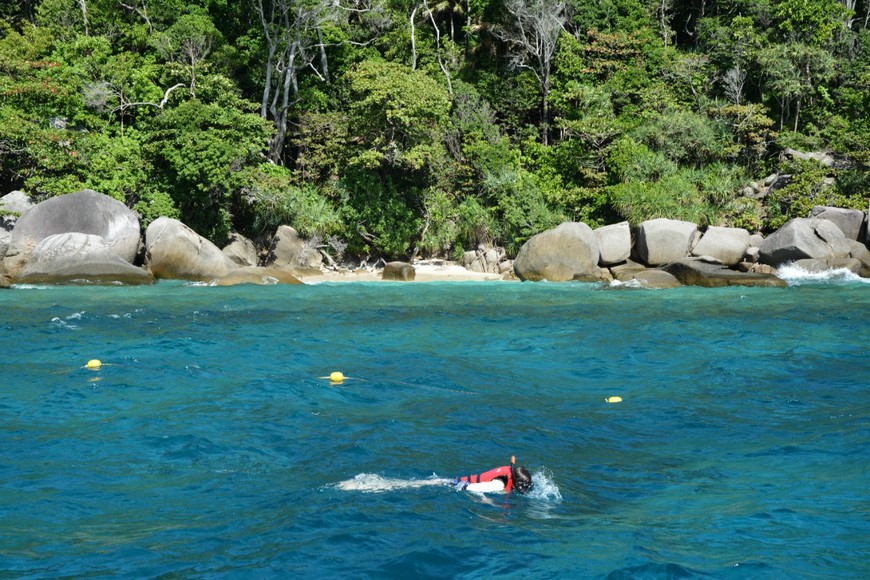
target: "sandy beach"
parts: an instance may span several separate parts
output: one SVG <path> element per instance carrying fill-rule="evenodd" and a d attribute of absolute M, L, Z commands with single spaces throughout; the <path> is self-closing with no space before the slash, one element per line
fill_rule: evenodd
<path fill-rule="evenodd" d="M 415 273 L 415 282 L 473 281 L 505 281 L 504 276 L 500 274 L 475 272 L 469 270 L 454 262 L 428 262 L 422 262 L 414 263 Z M 346 269 L 310 274 L 300 273 L 300 279 L 307 284 L 314 284 L 326 282 L 382 282 L 382 269 L 369 269 L 361 268 L 356 270 Z"/>

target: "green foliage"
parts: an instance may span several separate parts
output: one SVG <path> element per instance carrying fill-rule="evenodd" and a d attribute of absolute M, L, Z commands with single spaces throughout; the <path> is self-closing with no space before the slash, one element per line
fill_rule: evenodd
<path fill-rule="evenodd" d="M 37 199 L 90 187 L 119 199 L 140 212 L 145 225 L 161 214 L 179 218 L 218 243 L 231 229 L 255 235 L 287 222 L 307 236 L 347 240 L 350 255 L 393 258 L 422 254 L 456 255 L 481 243 L 505 245 L 513 253 L 531 236 L 568 218 L 598 226 L 627 218 L 634 222 L 659 215 L 766 231 L 817 202 L 865 208 L 870 169 L 870 31 L 863 29 L 864 0 L 852 15 L 839 0 L 734 0 L 697 4 L 635 0 L 569 1 L 546 86 L 528 69 L 509 67 L 518 47 L 497 34 L 512 22 L 501 0 L 374 3 L 371 11 L 345 11 L 328 3 L 294 0 L 269 31 L 278 42 L 268 93 L 265 89 L 269 45 L 254 3 L 217 0 L 86 1 L 31 0 L 0 8 L 0 190 L 23 189 Z M 738 195 L 747 183 L 783 169 L 776 153 L 783 148 L 835 151 L 846 169 L 794 166 L 792 182 L 761 203 Z M 288 104 L 272 100 L 275 87 L 287 87 Z M 538 129 L 542 118 L 547 119 L 546 141 Z M 837 177 L 831 187 L 819 187 L 826 177 Z M 284 145 L 269 149 L 272 136 Z"/>
<path fill-rule="evenodd" d="M 681 167 L 662 154 L 651 150 L 645 145 L 629 138 L 622 138 L 613 148 L 608 163 L 612 174 L 611 185 L 607 187 L 609 202 L 621 218 L 636 224 L 648 219 L 663 217 L 693 221 L 701 225 L 716 224 L 727 220 L 728 211 L 740 188 L 748 181 L 742 168 L 719 162 L 711 163 L 703 167 Z"/>
<path fill-rule="evenodd" d="M 498 201 L 498 210 L 501 217 L 502 229 L 500 237 L 506 249 L 510 252 L 516 252 L 531 236 L 553 227 L 566 220 L 566 216 L 548 202 L 536 176 L 524 170 L 520 170 L 517 174 L 490 175 L 485 183 L 485 190 Z"/>
<path fill-rule="evenodd" d="M 780 130 L 788 118 L 793 118 L 794 131 L 798 130 L 802 107 L 827 104 L 828 96 L 824 84 L 832 80 L 836 72 L 833 56 L 823 48 L 799 43 L 789 43 L 770 46 L 759 52 L 758 62 L 765 72 L 765 86 L 777 98 L 780 110 Z"/>
<path fill-rule="evenodd" d="M 653 151 L 645 145 L 628 137 L 619 140 L 612 149 L 608 161 L 608 166 L 611 176 L 610 183 L 649 181 L 654 181 L 677 172 L 677 164 L 662 154 Z"/>
<path fill-rule="evenodd" d="M 817 46 L 823 46 L 830 43 L 834 37 L 836 32 L 844 30 L 844 23 L 853 13 L 836 0 L 783 0 L 775 5 L 774 14 L 778 21 L 778 28 L 788 35 L 800 41 L 810 43 Z"/>
<path fill-rule="evenodd" d="M 349 104 L 352 131 L 361 138 L 366 148 L 351 162 L 372 168 L 384 165 L 404 167 L 411 170 L 420 169 L 430 161 L 433 155 L 438 155 L 439 139 L 445 128 L 449 114 L 449 99 L 447 91 L 423 72 L 412 70 L 400 64 L 382 61 L 369 60 L 361 63 L 347 74 L 352 96 Z"/>
<path fill-rule="evenodd" d="M 764 229 L 764 208 L 759 200 L 743 197 L 733 200 L 725 209 L 724 220 L 721 224 L 732 227 L 742 228 L 752 233 L 762 233 Z"/>
<path fill-rule="evenodd" d="M 356 255 L 368 256 L 380 255 L 390 258 L 408 257 L 413 242 L 420 232 L 422 221 L 416 202 L 419 192 L 414 190 L 408 191 L 390 177 L 365 171 L 350 170 L 341 183 L 342 193 L 342 219 L 344 223 L 355 225 L 355 230 L 346 233 L 348 237 L 348 251 Z"/>
<path fill-rule="evenodd" d="M 702 225 L 706 225 L 716 222 L 717 211 L 700 193 L 697 186 L 684 173 L 675 173 L 655 181 L 634 181 L 617 184 L 608 188 L 611 202 L 622 218 L 634 224 L 638 224 L 646 220 L 658 218 L 668 218 L 689 221 Z"/>
<path fill-rule="evenodd" d="M 790 176 L 787 185 L 771 192 L 765 199 L 765 206 L 768 222 L 767 226 L 771 231 L 780 227 L 793 218 L 809 216 L 813 206 L 823 205 L 847 208 L 866 209 L 866 193 L 844 195 L 829 168 L 813 160 L 792 159 L 784 165 L 783 172 Z"/>
<path fill-rule="evenodd" d="M 674 163 L 698 167 L 715 161 L 719 158 L 725 144 L 723 128 L 706 116 L 686 110 L 670 109 L 656 115 L 650 121 L 637 128 L 634 132 L 636 138 Z"/>
<path fill-rule="evenodd" d="M 293 182 L 293 176 L 287 169 L 270 164 L 261 164 L 247 169 L 239 176 L 239 181 L 243 183 L 242 195 L 252 207 L 254 218 L 253 224 L 258 234 L 271 232 L 281 225 L 292 225 L 302 236 L 327 238 L 340 230 L 341 222 L 339 213 L 328 198 L 312 185 L 298 185 Z"/>
<path fill-rule="evenodd" d="M 728 126 L 731 135 L 732 145 L 728 147 L 723 145 L 722 156 L 739 160 L 750 170 L 755 170 L 768 153 L 771 145 L 778 135 L 772 130 L 775 123 L 767 114 L 767 108 L 763 105 L 755 103 L 743 105 L 734 104 L 715 108 L 710 112 L 712 116 L 719 119 Z"/>
<path fill-rule="evenodd" d="M 427 254 L 436 256 L 446 254 L 452 247 L 458 235 L 458 210 L 453 199 L 445 192 L 439 190 L 435 190 L 427 193 L 424 197 L 424 223 L 420 241 L 418 247 Z"/>
<path fill-rule="evenodd" d="M 165 110 L 155 118 L 153 132 L 145 151 L 156 171 L 160 187 L 168 191 L 180 210 L 183 221 L 200 234 L 216 241 L 223 241 L 232 229 L 231 213 L 234 202 L 238 203 L 240 187 L 239 174 L 242 168 L 255 162 L 265 147 L 269 129 L 265 121 L 256 115 L 190 100 L 173 109 Z"/>

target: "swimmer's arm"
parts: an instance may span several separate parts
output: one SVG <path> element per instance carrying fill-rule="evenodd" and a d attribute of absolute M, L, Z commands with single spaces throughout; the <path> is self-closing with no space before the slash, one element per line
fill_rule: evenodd
<path fill-rule="evenodd" d="M 489 482 L 473 483 L 468 484 L 464 489 L 471 492 L 478 493 L 486 493 L 503 491 L 505 487 L 505 483 L 498 479 L 495 479 Z"/>

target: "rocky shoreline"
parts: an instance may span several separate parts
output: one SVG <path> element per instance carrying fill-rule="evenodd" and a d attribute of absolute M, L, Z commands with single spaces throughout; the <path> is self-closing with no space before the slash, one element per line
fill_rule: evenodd
<path fill-rule="evenodd" d="M 142 236 L 138 215 L 120 202 L 90 189 L 33 203 L 20 191 L 0 197 L 0 288 L 18 284 L 149 284 L 160 279 L 188 280 L 217 285 L 250 284 L 290 284 L 365 281 L 452 281 L 481 280 L 616 281 L 649 288 L 667 288 L 685 285 L 714 287 L 728 285 L 778 287 L 787 285 L 777 274 L 777 268 L 792 263 L 810 272 L 845 268 L 863 277 L 870 277 L 870 252 L 868 248 L 867 211 L 817 206 L 809 217 L 794 219 L 766 238 L 740 228 L 710 227 L 703 230 L 693 223 L 662 218 L 649 220 L 634 227 L 625 222 L 594 229 L 581 222 L 568 222 L 529 238 L 513 261 L 507 258 L 503 249 L 482 247 L 466 253 L 460 264 L 438 260 L 344 267 L 330 262 L 330 258 L 301 238 L 291 226 L 280 226 L 266 248 L 258 252 L 254 243 L 237 234 L 223 250 L 178 221 L 164 216 L 150 223 Z"/>

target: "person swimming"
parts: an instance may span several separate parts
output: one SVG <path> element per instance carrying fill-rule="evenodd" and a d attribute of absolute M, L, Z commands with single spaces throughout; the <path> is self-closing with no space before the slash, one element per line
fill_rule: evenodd
<path fill-rule="evenodd" d="M 494 468 L 479 474 L 474 474 L 455 478 L 451 484 L 460 489 L 478 493 L 503 492 L 517 491 L 519 493 L 526 493 L 531 490 L 533 484 L 531 474 L 525 467 L 516 465 L 514 456 L 512 457 L 510 465 Z"/>

